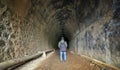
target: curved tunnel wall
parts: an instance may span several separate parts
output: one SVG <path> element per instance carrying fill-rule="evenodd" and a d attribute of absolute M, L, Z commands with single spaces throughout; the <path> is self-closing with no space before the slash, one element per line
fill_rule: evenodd
<path fill-rule="evenodd" d="M 70 49 L 76 53 L 79 54 L 88 56 L 107 63 L 110 64 L 120 67 L 120 60 L 119 41 L 120 43 L 119 39 L 119 35 L 120 37 L 119 30 L 118 32 L 120 26 L 118 25 L 120 24 L 119 21 L 120 20 L 119 17 L 119 13 L 118 13 L 120 8 L 118 4 L 120 4 L 120 2 L 116 0 L 115 2 L 114 0 L 112 5 L 109 5 L 110 3 L 108 5 L 104 1 L 105 5 L 99 5 L 98 8 L 100 10 L 99 8 L 103 6 L 103 7 L 107 9 L 103 9 L 102 7 L 101 12 L 101 13 L 104 12 L 103 14 L 104 15 L 100 17 L 100 15 L 95 18 L 99 17 L 97 21 L 89 22 L 93 19 L 91 17 L 90 21 L 88 20 L 87 19 L 88 23 L 88 27 L 87 24 L 81 27 L 79 31 L 78 29 L 76 33 L 75 32 L 72 39 L 70 43 Z M 110 1 L 111 3 L 113 2 L 111 1 Z M 106 14 L 105 12 L 106 10 Z"/>
<path fill-rule="evenodd" d="M 29 55 L 32 55 L 38 52 L 39 51 L 41 51 L 49 49 L 53 49 L 56 44 L 58 39 L 57 39 L 60 35 L 60 30 L 56 20 L 55 21 L 54 13 L 55 13 L 51 6 L 49 6 L 50 1 L 46 2 L 43 0 L 42 1 L 40 0 L 33 1 L 29 0 L 21 0 L 21 2 L 18 1 L 20 0 L 10 1 L 9 0 L 7 1 L 1 0 L 1 10 L 3 10 L 3 14 L 2 12 L 0 16 L 0 50 L 0 62 L 11 59 L 18 58 Z M 52 14 L 49 14 L 50 13 Z"/>
<path fill-rule="evenodd" d="M 22 57 L 27 55 L 31 55 L 40 51 L 48 49 L 57 48 L 57 44 L 60 39 L 61 36 L 65 36 L 66 39 L 69 43 L 69 49 L 75 52 L 76 53 L 86 55 L 93 58 L 100 60 L 104 62 L 118 66 L 119 66 L 120 62 L 120 57 L 119 42 L 119 30 L 119 2 L 118 0 L 112 1 L 114 0 L 20 0 L 22 1 L 16 0 L 11 1 L 9 0 L 1 0 L 0 3 L 0 55 L 0 62 L 11 59 Z"/>

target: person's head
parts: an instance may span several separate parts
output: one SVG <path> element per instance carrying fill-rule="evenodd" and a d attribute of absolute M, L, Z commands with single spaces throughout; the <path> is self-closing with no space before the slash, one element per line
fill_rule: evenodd
<path fill-rule="evenodd" d="M 61 42 L 64 42 L 64 37 L 61 37 Z"/>

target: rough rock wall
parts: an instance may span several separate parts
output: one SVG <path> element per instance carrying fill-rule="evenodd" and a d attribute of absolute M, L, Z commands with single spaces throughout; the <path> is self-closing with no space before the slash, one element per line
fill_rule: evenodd
<path fill-rule="evenodd" d="M 74 49 L 75 52 L 78 53 L 82 54 L 87 55 L 90 57 L 96 58 L 103 61 L 105 61 L 107 60 L 103 57 L 105 57 L 106 49 L 106 44 L 107 46 L 106 41 L 106 36 L 104 30 L 104 25 L 107 23 L 109 23 L 111 17 L 110 13 L 111 15 L 110 11 L 109 14 L 108 14 L 100 20 L 95 22 L 89 26 L 85 28 L 85 29 L 80 32 L 78 31 L 79 33 L 76 35 L 75 36 L 71 42 L 71 48 L 69 49 Z M 75 47 L 72 47 L 73 46 Z"/>
<path fill-rule="evenodd" d="M 12 56 L 10 52 L 13 50 L 11 48 L 10 50 L 10 46 L 14 45 L 13 44 L 12 40 L 14 39 L 14 35 L 12 33 L 12 28 L 10 24 L 11 15 L 10 11 L 8 11 L 6 3 L 5 3 L 1 0 L 0 3 L 0 12 L 1 10 L 0 15 L 0 62 L 10 58 L 12 58 Z M 8 50 L 9 48 L 9 51 Z M 9 56 L 8 54 L 9 53 Z"/>
<path fill-rule="evenodd" d="M 109 46 L 110 52 L 111 56 L 110 54 L 110 60 L 112 60 L 112 63 L 119 67 L 120 67 L 120 1 L 118 0 L 114 0 L 113 3 L 113 16 L 109 24 L 108 23 L 108 27 L 105 29 L 109 30 L 107 31 L 107 35 L 109 40 Z"/>
<path fill-rule="evenodd" d="M 59 37 L 59 28 L 58 24 L 54 24 L 56 23 L 55 18 L 53 15 L 55 13 L 54 10 L 55 9 L 51 10 L 52 6 L 48 4 L 51 2 L 46 2 L 43 0 L 37 0 L 33 1 L 29 0 L 20 0 L 22 1 L 16 0 L 12 1 L 6 0 L 1 0 L 0 3 L 0 38 L 0 62 L 2 62 L 6 60 L 23 57 L 28 55 L 32 55 L 38 52 L 39 51 L 50 49 L 51 49 L 57 44 L 55 44 L 57 41 L 57 37 Z M 49 14 L 50 13 L 52 14 Z"/>
<path fill-rule="evenodd" d="M 114 7 L 112 11 L 112 9 L 108 9 L 110 10 L 105 14 L 107 15 L 102 16 L 99 20 L 95 22 L 89 23 L 90 24 L 89 26 L 85 26 L 81 28 L 81 29 L 77 31 L 70 43 L 70 50 L 74 50 L 75 53 L 78 54 L 89 56 L 89 57 L 94 58 L 101 61 L 105 62 L 109 64 L 116 65 L 114 66 L 120 67 L 120 52 L 119 47 L 120 40 L 119 36 L 120 38 L 120 29 L 118 28 L 120 28 L 119 24 L 120 26 L 119 19 L 120 21 L 119 16 L 119 9 L 120 7 L 117 5 L 119 5 L 119 1 L 116 0 L 115 4 L 113 4 Z"/>

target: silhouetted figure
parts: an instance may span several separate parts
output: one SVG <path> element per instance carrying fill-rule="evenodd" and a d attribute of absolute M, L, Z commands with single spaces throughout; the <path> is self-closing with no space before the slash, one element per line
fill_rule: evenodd
<path fill-rule="evenodd" d="M 60 49 L 60 60 L 62 63 L 63 57 L 64 54 L 64 61 L 66 61 L 66 56 L 67 44 L 65 40 L 64 41 L 64 37 L 61 37 L 61 41 L 59 42 L 58 46 Z"/>

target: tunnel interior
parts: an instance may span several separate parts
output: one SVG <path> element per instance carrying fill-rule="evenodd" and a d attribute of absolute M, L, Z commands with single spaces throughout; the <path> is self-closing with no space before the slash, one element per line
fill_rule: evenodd
<path fill-rule="evenodd" d="M 54 49 L 58 50 L 58 43 L 63 35 L 68 44 L 68 50 L 75 52 L 77 54 L 81 54 L 104 62 L 115 66 L 120 67 L 120 43 L 119 45 L 120 39 L 120 1 L 118 0 L 20 0 L 11 0 L 13 1 L 7 0 L 0 0 L 0 62 L 3 62 L 7 60 L 24 57 L 25 55 L 29 56 L 41 51 L 49 49 Z"/>

